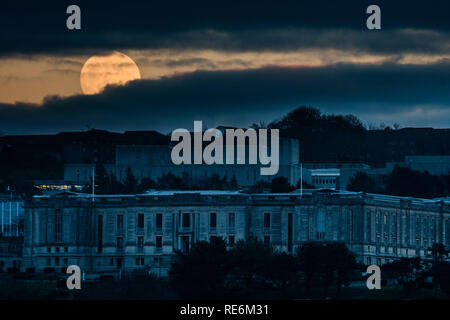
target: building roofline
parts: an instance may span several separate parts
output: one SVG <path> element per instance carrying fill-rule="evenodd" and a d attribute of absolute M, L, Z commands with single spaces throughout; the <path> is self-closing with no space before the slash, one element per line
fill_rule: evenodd
<path fill-rule="evenodd" d="M 300 199 L 304 197 L 320 196 L 322 194 L 327 194 L 336 197 L 345 198 L 362 199 L 364 198 L 370 200 L 389 203 L 409 202 L 416 205 L 450 205 L 450 200 L 440 198 L 432 199 L 428 199 L 400 196 L 395 196 L 362 192 L 346 191 L 326 189 L 303 189 L 301 193 L 299 189 L 288 193 L 251 193 L 244 190 L 151 190 L 147 192 L 139 194 L 98 194 L 78 193 L 70 191 L 48 195 L 37 195 L 32 197 L 35 199 L 65 198 L 87 200 L 94 198 L 100 199 L 129 198 L 141 198 L 184 196 L 208 196 L 221 197 L 232 196 L 252 199 L 259 198 L 275 198 L 288 197 L 292 199 Z"/>

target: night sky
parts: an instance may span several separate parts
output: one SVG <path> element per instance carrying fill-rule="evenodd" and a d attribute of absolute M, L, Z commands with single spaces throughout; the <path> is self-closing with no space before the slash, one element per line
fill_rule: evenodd
<path fill-rule="evenodd" d="M 0 130 L 9 134 L 48 133 L 96 128 L 118 131 L 155 129 L 167 133 L 176 128 L 192 128 L 193 120 L 203 120 L 205 126 L 211 127 L 220 125 L 247 126 L 254 122 L 274 120 L 301 105 L 315 106 L 326 113 L 355 114 L 367 125 L 399 123 L 403 126 L 448 128 L 450 116 L 450 1 L 181 1 L 107 1 L 43 1 L 3 3 L 0 12 Z M 120 86 L 110 86 L 98 94 L 84 95 L 80 86 L 80 72 L 88 57 L 107 55 L 117 50 L 135 60 L 142 78 Z M 76 3 L 81 9 L 81 30 L 67 30 L 66 25 L 66 7 Z M 375 3 L 381 7 L 381 30 L 366 29 L 366 7 Z"/>

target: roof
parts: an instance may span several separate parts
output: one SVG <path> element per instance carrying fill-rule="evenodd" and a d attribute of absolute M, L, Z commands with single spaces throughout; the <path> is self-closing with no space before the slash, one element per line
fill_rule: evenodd
<path fill-rule="evenodd" d="M 137 194 L 94 195 L 95 198 L 109 198 L 158 197 L 164 197 L 180 195 L 220 196 L 232 196 L 255 197 L 291 197 L 300 198 L 303 196 L 308 196 L 322 194 L 326 194 L 343 197 L 344 198 L 355 198 L 366 197 L 377 201 L 388 202 L 410 201 L 411 203 L 418 204 L 438 204 L 442 203 L 446 205 L 450 205 L 450 198 L 427 199 L 410 197 L 396 196 L 369 193 L 326 189 L 303 189 L 302 192 L 298 189 L 288 193 L 249 193 L 242 190 L 151 190 L 145 193 Z M 85 199 L 93 198 L 93 194 L 79 193 L 66 191 L 57 194 L 49 195 L 36 195 L 32 198 L 46 198 L 63 197 Z"/>
<path fill-rule="evenodd" d="M 312 176 L 340 176 L 340 169 L 309 169 Z"/>

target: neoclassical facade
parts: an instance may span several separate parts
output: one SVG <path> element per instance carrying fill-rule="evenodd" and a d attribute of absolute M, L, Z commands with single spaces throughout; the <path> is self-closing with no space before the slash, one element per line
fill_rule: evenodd
<path fill-rule="evenodd" d="M 194 242 L 222 236 L 231 248 L 238 240 L 254 236 L 282 251 L 292 252 L 302 243 L 310 241 L 340 241 L 345 243 L 363 263 L 380 265 L 401 257 L 429 257 L 427 249 L 436 241 L 450 247 L 450 202 L 386 196 L 371 194 L 319 190 L 279 194 L 248 194 L 231 191 L 157 191 L 139 195 L 95 196 L 75 194 L 36 197 L 25 204 L 25 235 L 23 253 L 23 267 L 41 271 L 46 268 L 62 270 L 69 265 L 78 265 L 87 273 L 116 273 L 120 270 L 127 271 L 145 269 L 158 275 L 165 275 L 176 251 L 187 251 Z"/>

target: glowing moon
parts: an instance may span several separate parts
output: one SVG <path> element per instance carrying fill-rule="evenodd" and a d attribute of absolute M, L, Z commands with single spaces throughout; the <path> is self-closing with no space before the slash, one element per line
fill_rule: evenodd
<path fill-rule="evenodd" d="M 134 61 L 126 55 L 116 51 L 108 55 L 90 57 L 85 63 L 81 71 L 80 80 L 81 88 L 84 94 L 95 94 L 101 92 L 108 85 L 122 85 L 133 80 L 140 79 L 140 73 L 139 69 Z"/>

